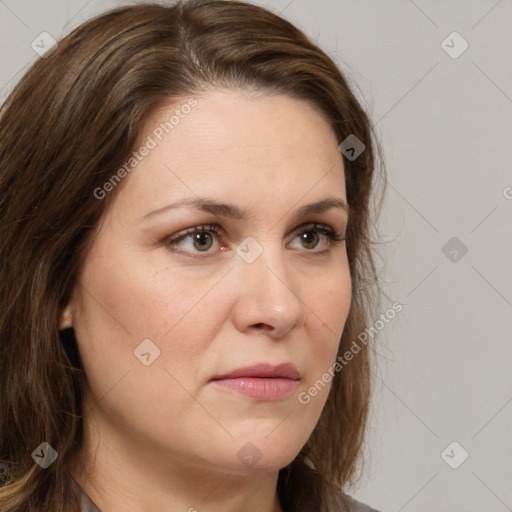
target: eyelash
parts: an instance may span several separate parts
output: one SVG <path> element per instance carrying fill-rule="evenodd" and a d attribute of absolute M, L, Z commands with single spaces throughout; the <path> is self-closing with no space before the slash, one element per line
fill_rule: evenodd
<path fill-rule="evenodd" d="M 338 233 L 328 225 L 319 223 L 310 223 L 299 227 L 295 232 L 295 236 L 308 232 L 316 231 L 328 238 L 328 248 L 321 251 L 310 250 L 306 249 L 305 251 L 313 254 L 322 255 L 330 251 L 335 243 L 346 241 L 344 234 Z M 164 240 L 164 244 L 171 249 L 174 244 L 183 240 L 192 235 L 204 233 L 212 233 L 219 237 L 224 236 L 224 231 L 215 224 L 209 224 L 207 225 L 201 225 L 190 228 Z M 205 251 L 202 256 L 196 256 L 203 251 L 175 250 L 178 252 L 194 256 L 191 257 L 206 257 L 213 254 Z"/>

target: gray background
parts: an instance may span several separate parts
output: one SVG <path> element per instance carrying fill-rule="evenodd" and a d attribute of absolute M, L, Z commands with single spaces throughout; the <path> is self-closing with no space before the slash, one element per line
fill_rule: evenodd
<path fill-rule="evenodd" d="M 372 405 L 372 418 L 368 437 L 366 474 L 351 494 L 383 511 L 512 511 L 512 427 L 511 330 L 512 294 L 511 285 L 512 181 L 511 165 L 512 50 L 511 40 L 512 2 L 508 0 L 451 1 L 401 0 L 257 1 L 281 13 L 304 30 L 327 51 L 356 83 L 384 144 L 388 176 L 388 191 L 379 229 L 385 242 L 379 249 L 386 290 L 391 299 L 382 313 L 396 300 L 405 308 L 382 330 L 379 339 L 380 362 L 376 370 L 377 386 Z M 0 96 L 3 101 L 23 72 L 37 57 L 30 45 L 43 30 L 58 39 L 92 15 L 127 2 L 99 0 L 0 1 Z M 440 44 L 455 30 L 470 44 L 467 50 L 455 59 L 449 56 Z M 455 236 L 456 262 L 441 249 Z M 447 464 L 459 462 L 462 448 L 470 454 L 466 461 L 455 470 Z M 460 39 L 447 39 L 451 53 L 462 48 Z M 441 454 L 453 440 L 461 446 L 448 451 L 444 461 Z M 461 243 L 468 249 L 462 256 Z"/>

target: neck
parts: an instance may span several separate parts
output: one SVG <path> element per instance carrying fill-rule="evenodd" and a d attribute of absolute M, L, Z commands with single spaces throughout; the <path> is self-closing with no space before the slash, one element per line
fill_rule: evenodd
<path fill-rule="evenodd" d="M 134 443 L 120 443 L 114 446 L 98 436 L 94 440 L 90 434 L 85 436 L 83 448 L 70 465 L 69 473 L 87 496 L 100 512 L 119 512 L 129 510 L 133 512 L 156 510 L 199 512 L 206 510 L 210 512 L 282 512 L 277 492 L 278 471 L 269 472 L 263 471 L 253 474 L 237 474 L 234 470 L 201 467 L 182 460 L 162 461 L 162 453 L 154 453 Z M 124 451 L 122 446 L 129 446 L 130 450 Z"/>

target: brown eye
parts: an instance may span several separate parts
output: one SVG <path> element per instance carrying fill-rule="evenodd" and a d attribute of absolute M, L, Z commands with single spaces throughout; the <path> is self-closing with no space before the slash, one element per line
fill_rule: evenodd
<path fill-rule="evenodd" d="M 207 251 L 211 247 L 213 243 L 212 238 L 210 233 L 199 233 L 192 235 L 194 247 L 200 251 Z"/>
<path fill-rule="evenodd" d="M 188 229 L 170 237 L 165 240 L 165 245 L 173 249 L 176 248 L 184 248 L 184 250 L 178 252 L 203 253 L 207 253 L 209 254 L 215 251 L 209 251 L 214 244 L 214 240 L 222 235 L 220 229 L 214 225 L 205 225 L 203 226 L 198 226 Z M 186 242 L 190 240 L 193 242 L 187 246 L 183 246 L 182 242 Z"/>
<path fill-rule="evenodd" d="M 319 253 L 326 253 L 334 246 L 336 242 L 341 242 L 345 240 L 344 236 L 335 232 L 334 229 L 327 225 L 321 224 L 309 224 L 296 231 L 296 236 L 301 238 L 301 246 L 314 254 Z M 313 250 L 321 244 L 322 238 L 325 242 L 326 249 L 321 250 Z"/>
<path fill-rule="evenodd" d="M 305 248 L 310 249 L 314 249 L 318 244 L 320 240 L 320 236 L 319 236 L 318 232 L 310 230 L 307 231 L 306 231 L 301 235 L 301 239 L 303 244 Z"/>

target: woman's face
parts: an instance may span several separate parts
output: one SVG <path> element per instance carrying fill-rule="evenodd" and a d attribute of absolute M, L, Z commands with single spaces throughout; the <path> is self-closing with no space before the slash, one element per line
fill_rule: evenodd
<path fill-rule="evenodd" d="M 156 143 L 128 174 L 105 216 L 97 237 L 88 254 L 62 327 L 73 325 L 88 380 L 86 422 L 94 422 L 117 454 L 142 468 L 169 465 L 241 473 L 278 470 L 296 457 L 315 427 L 331 387 L 330 382 L 305 405 L 297 396 L 318 381 L 334 362 L 351 301 L 351 281 L 344 241 L 330 245 L 328 234 L 310 224 L 321 224 L 343 236 L 348 215 L 341 206 L 301 214 L 303 207 L 329 199 L 346 202 L 343 162 L 334 133 L 325 120 L 304 102 L 282 95 L 251 97 L 242 92 L 219 90 L 196 96 L 197 106 L 181 109 L 187 98 L 158 111 L 146 122 L 137 150 L 151 139 Z M 266 377 L 261 367 L 247 371 L 245 377 L 211 380 L 244 367 L 265 364 L 272 367 L 286 363 L 297 368 L 296 377 L 277 369 L 273 379 Z M 165 209 L 170 204 L 185 201 L 196 202 L 201 198 L 218 204 L 205 209 L 188 205 Z M 192 234 L 189 228 L 217 225 L 218 233 Z M 179 120 L 166 134 L 161 126 L 179 109 Z"/>

